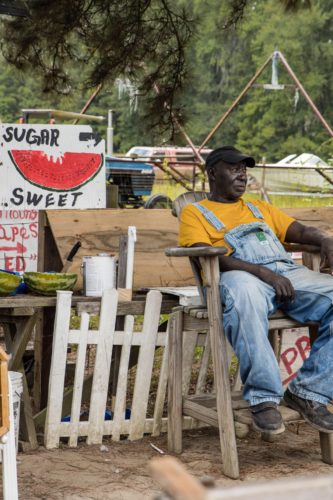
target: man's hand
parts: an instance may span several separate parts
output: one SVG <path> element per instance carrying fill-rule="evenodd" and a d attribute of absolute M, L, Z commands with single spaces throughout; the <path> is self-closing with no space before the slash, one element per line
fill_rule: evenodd
<path fill-rule="evenodd" d="M 297 243 L 314 245 L 320 247 L 321 258 L 320 269 L 329 266 L 330 272 L 333 276 L 333 238 L 321 230 L 310 226 L 305 226 L 295 220 L 289 227 L 286 234 L 286 241 L 292 243 Z"/>
<path fill-rule="evenodd" d="M 274 272 L 264 266 L 243 261 L 234 258 L 230 256 L 226 257 L 222 256 L 219 258 L 220 264 L 220 270 L 223 272 L 235 270 L 244 271 L 254 275 L 261 280 L 273 287 L 276 293 L 277 303 L 285 303 L 294 300 L 295 295 L 295 291 L 292 284 L 289 279 Z"/>
<path fill-rule="evenodd" d="M 321 243 L 321 256 L 320 269 L 322 269 L 329 266 L 330 272 L 333 276 L 333 238 L 328 236 L 328 237 L 324 238 Z"/>
<path fill-rule="evenodd" d="M 295 291 L 291 282 L 289 279 L 276 273 L 265 267 L 261 267 L 259 276 L 261 280 L 272 286 L 275 289 L 277 302 L 281 304 L 281 303 L 292 302 L 295 297 Z"/>

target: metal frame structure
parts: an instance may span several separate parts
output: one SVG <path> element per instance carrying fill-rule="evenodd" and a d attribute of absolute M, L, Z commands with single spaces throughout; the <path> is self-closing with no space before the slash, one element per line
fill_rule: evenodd
<path fill-rule="evenodd" d="M 195 147 L 183 128 L 176 119 L 175 124 L 183 135 L 189 146 L 191 147 L 197 158 L 201 158 L 200 151 L 206 146 L 209 141 L 226 120 L 252 86 L 256 86 L 255 82 L 270 62 L 276 61 L 281 61 L 288 74 L 293 81 L 295 88 L 299 90 L 312 110 L 315 115 L 332 139 L 333 135 L 333 130 L 320 112 L 298 78 L 291 68 L 282 52 L 278 51 L 274 51 L 258 69 L 239 94 L 209 133 L 198 149 Z M 324 168 L 315 168 L 312 166 L 308 167 L 314 169 L 333 185 L 333 180 L 323 173 Z M 272 83 L 269 85 L 264 85 L 264 87 L 273 90 L 277 89 L 282 90 L 285 86 Z M 273 166 L 266 164 L 257 164 L 257 166 L 267 168 Z M 264 193 L 264 197 L 268 202 L 269 200 L 267 193 Z M 200 167 L 204 173 L 203 163 Z M 187 190 L 191 190 L 187 186 L 183 185 Z M 274 169 L 281 167 L 274 165 Z M 193 174 L 195 177 L 195 168 Z"/>

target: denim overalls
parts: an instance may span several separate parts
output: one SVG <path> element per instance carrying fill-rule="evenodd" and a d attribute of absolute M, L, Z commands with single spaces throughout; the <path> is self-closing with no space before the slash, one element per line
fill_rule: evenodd
<path fill-rule="evenodd" d="M 296 376 L 289 385 L 290 391 L 299 396 L 326 404 L 333 398 L 333 276 L 315 272 L 294 263 L 272 230 L 266 223 L 258 207 L 251 203 L 246 203 L 247 207 L 258 221 L 241 225 L 225 232 L 225 224 L 211 211 L 199 202 L 194 205 L 214 228 L 224 232 L 224 238 L 233 250 L 232 257 L 266 267 L 290 280 L 295 290 L 295 301 L 277 305 L 274 288 L 248 272 L 240 271 L 221 272 L 220 285 L 221 300 L 224 305 L 224 325 L 226 334 L 240 362 L 241 377 L 244 387 L 244 398 L 252 405 L 267 401 L 279 402 L 283 395 L 283 391 L 278 364 L 268 339 L 268 318 L 278 307 L 283 310 L 291 317 L 300 322 L 316 321 L 320 323 L 319 334 L 312 347 L 311 352 Z"/>

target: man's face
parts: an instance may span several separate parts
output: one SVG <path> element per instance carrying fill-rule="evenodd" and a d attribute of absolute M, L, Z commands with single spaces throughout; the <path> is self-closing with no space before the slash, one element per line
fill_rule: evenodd
<path fill-rule="evenodd" d="M 221 160 L 208 170 L 208 172 L 212 194 L 214 195 L 214 199 L 221 199 L 221 201 L 230 202 L 236 201 L 245 193 L 247 182 L 247 169 L 245 161 L 234 164 L 227 163 Z"/>

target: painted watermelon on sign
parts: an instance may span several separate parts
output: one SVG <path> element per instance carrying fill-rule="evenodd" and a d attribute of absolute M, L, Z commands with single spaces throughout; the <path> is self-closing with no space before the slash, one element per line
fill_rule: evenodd
<path fill-rule="evenodd" d="M 53 156 L 43 151 L 37 150 L 10 150 L 8 154 L 19 173 L 27 180 L 36 186 L 56 191 L 71 191 L 79 188 L 94 178 L 100 170 L 103 164 L 103 154 L 87 152 L 66 152 L 59 156 Z"/>
<path fill-rule="evenodd" d="M 0 162 L 2 162 L 2 177 L 3 181 L 0 185 L 0 208 L 8 209 L 15 208 L 22 210 L 27 209 L 104 208 L 106 199 L 105 172 L 105 144 L 103 138 L 88 125 L 24 124 L 0 124 Z"/>

